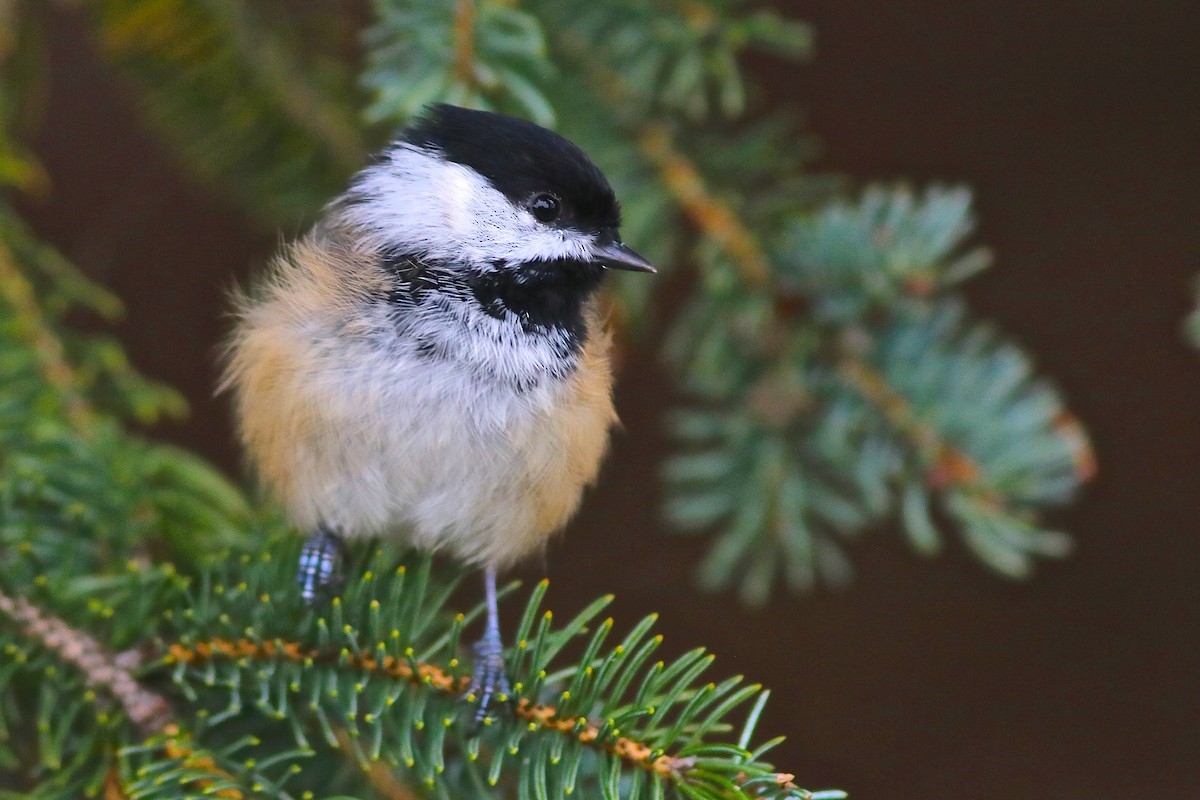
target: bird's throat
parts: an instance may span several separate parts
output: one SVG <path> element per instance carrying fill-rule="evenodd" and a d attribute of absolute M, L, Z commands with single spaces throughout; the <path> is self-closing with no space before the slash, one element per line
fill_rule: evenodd
<path fill-rule="evenodd" d="M 474 298 L 485 313 L 499 319 L 515 317 L 527 334 L 561 334 L 575 351 L 582 346 L 587 336 L 584 308 L 587 301 L 599 286 L 604 274 L 603 269 L 595 264 L 580 261 L 557 260 L 524 264 L 517 268 L 505 267 L 472 275 L 467 282 Z"/>

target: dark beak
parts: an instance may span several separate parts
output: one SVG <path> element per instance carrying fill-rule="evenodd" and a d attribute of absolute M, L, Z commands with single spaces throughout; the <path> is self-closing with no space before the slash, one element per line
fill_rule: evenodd
<path fill-rule="evenodd" d="M 611 241 L 594 246 L 594 254 L 593 261 L 607 269 L 615 269 L 649 273 L 656 273 L 657 271 L 648 261 L 629 247 L 618 241 Z"/>

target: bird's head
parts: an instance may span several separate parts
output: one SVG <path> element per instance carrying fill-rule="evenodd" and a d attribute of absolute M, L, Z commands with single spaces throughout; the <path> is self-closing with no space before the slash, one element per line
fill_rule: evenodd
<path fill-rule="evenodd" d="M 561 136 L 523 119 L 446 105 L 435 105 L 406 129 L 399 140 L 357 178 L 348 196 L 347 215 L 382 250 L 412 255 L 441 268 L 523 283 L 597 283 L 605 270 L 656 271 L 646 260 L 621 242 L 618 231 L 620 220 L 618 203 L 605 176 L 579 148 Z"/>

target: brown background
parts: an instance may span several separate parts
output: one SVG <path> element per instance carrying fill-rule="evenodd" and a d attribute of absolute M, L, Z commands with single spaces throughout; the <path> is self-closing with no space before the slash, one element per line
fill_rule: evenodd
<path fill-rule="evenodd" d="M 848 788 L 854 798 L 1190 798 L 1200 796 L 1200 609 L 1196 476 L 1200 461 L 1200 355 L 1180 341 L 1200 244 L 1198 16 L 1194 2 L 1132 4 L 1101 0 L 1032 4 L 983 1 L 829 2 L 789 3 L 789 10 L 818 24 L 820 56 L 812 66 L 761 69 L 775 100 L 804 106 L 826 147 L 820 166 L 863 178 L 966 181 L 977 190 L 982 240 L 999 252 L 999 265 L 968 288 L 975 309 L 1018 337 L 1062 388 L 1094 434 L 1102 471 L 1080 503 L 1054 520 L 1078 535 L 1078 553 L 1065 564 L 1046 566 L 1031 583 L 1013 585 L 991 576 L 960 553 L 921 563 L 892 536 L 872 535 L 853 548 L 860 578 L 846 593 L 779 599 L 764 613 L 742 612 L 722 598 L 697 596 L 689 580 L 700 542 L 660 536 L 655 466 L 663 450 L 658 423 L 670 391 L 650 352 L 635 353 L 617 398 L 627 427 L 581 518 L 548 557 L 552 604 L 567 611 L 605 591 L 617 591 L 615 614 L 628 625 L 650 609 L 660 611 L 669 653 L 705 643 L 719 655 L 715 671 L 744 673 L 775 688 L 761 732 L 789 734 L 774 759 L 808 786 Z M 163 433 L 237 469 L 225 406 L 209 399 L 224 286 L 270 254 L 277 236 L 253 230 L 232 206 L 185 181 L 168 151 L 137 128 L 130 98 L 96 65 L 89 43 L 68 15 L 48 12 L 54 61 L 47 121 L 36 147 L 55 180 L 53 197 L 32 210 L 37 229 L 127 299 L 130 313 L 120 332 L 140 368 L 181 388 L 193 399 L 193 418 Z"/>

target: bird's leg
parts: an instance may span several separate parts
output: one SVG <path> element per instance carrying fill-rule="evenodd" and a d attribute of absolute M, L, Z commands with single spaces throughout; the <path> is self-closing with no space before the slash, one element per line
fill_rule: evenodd
<path fill-rule="evenodd" d="M 483 636 L 473 646 L 474 664 L 472 680 L 468 696 L 477 699 L 479 704 L 475 714 L 476 723 L 483 721 L 493 699 L 504 703 L 511 693 L 503 657 L 503 644 L 500 636 L 496 587 L 496 572 L 494 568 L 487 568 L 484 573 L 487 611 L 486 627 Z"/>
<path fill-rule="evenodd" d="M 310 606 L 336 593 L 340 588 L 343 581 L 342 566 L 346 554 L 345 546 L 339 533 L 322 522 L 305 543 L 300 553 L 297 577 L 303 602 Z"/>

